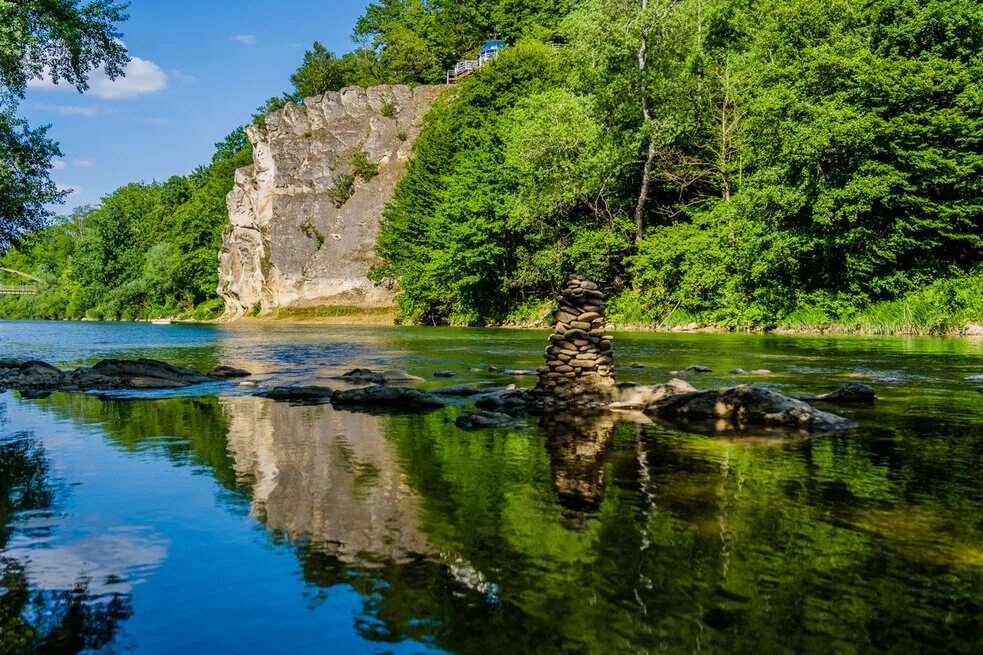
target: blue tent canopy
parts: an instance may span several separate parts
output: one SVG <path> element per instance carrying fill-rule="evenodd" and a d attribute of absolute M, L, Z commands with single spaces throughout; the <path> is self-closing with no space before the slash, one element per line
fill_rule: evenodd
<path fill-rule="evenodd" d="M 479 54 L 483 55 L 487 53 L 505 48 L 506 46 L 505 42 L 500 40 L 490 40 L 482 46 Z"/>

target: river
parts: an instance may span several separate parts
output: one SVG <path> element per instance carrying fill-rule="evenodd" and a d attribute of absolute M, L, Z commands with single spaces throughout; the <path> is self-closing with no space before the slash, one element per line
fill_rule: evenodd
<path fill-rule="evenodd" d="M 983 653 L 983 393 L 962 378 L 983 372 L 983 340 L 708 334 L 616 334 L 615 354 L 621 379 L 654 384 L 689 364 L 709 365 L 715 372 L 688 377 L 699 386 L 716 387 L 749 380 L 725 373 L 734 368 L 771 370 L 755 380 L 786 393 L 826 392 L 849 380 L 871 384 L 880 396 L 874 407 L 836 407 L 860 429 L 810 438 L 715 436 L 672 426 L 600 418 L 576 421 L 531 419 L 520 428 L 465 433 L 448 420 L 468 410 L 465 401 L 428 415 L 350 413 L 324 405 L 290 405 L 253 397 L 255 389 L 222 382 L 183 390 L 27 398 L 0 392 L 0 652 L 458 653 L 829 652 Z M 109 357 L 152 357 L 205 370 L 220 363 L 249 369 L 256 384 L 317 383 L 350 367 L 401 368 L 428 379 L 423 388 L 463 382 L 534 383 L 531 378 L 506 378 L 485 368 L 535 368 L 541 361 L 545 331 L 355 327 L 247 323 L 224 326 L 0 322 L 0 358 L 39 358 L 67 368 Z M 459 373 L 450 381 L 432 377 L 439 368 Z"/>

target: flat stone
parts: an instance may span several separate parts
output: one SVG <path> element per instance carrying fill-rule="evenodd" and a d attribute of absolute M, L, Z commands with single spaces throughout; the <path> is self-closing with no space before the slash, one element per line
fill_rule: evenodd
<path fill-rule="evenodd" d="M 591 324 L 587 322 L 575 321 L 570 322 L 570 327 L 577 330 L 588 331 L 591 329 Z"/>
<path fill-rule="evenodd" d="M 305 402 L 325 400 L 329 399 L 334 392 L 330 387 L 312 386 L 281 386 L 256 394 L 262 397 L 281 402 Z"/>
<path fill-rule="evenodd" d="M 335 392 L 331 398 L 332 404 L 339 407 L 359 406 L 379 409 L 395 408 L 413 411 L 422 411 L 440 408 L 445 406 L 445 402 L 438 395 L 415 389 L 401 387 L 379 386 L 366 387 Z"/>
<path fill-rule="evenodd" d="M 598 312 L 592 311 L 586 311 L 575 319 L 582 322 L 589 322 L 603 317 Z"/>

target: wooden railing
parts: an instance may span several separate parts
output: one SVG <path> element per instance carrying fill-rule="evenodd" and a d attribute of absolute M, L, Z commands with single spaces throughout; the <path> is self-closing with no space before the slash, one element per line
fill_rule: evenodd
<path fill-rule="evenodd" d="M 0 295 L 37 295 L 37 291 L 35 289 L 28 287 L 14 287 L 8 288 L 0 287 Z"/>

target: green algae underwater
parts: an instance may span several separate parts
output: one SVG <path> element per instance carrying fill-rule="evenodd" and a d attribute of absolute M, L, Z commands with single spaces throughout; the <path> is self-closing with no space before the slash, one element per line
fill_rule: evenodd
<path fill-rule="evenodd" d="M 701 434 L 676 425 L 596 418 L 531 418 L 518 429 L 464 432 L 451 421 L 469 408 L 464 402 L 427 415 L 381 415 L 271 402 L 232 385 L 194 395 L 154 392 L 108 396 L 58 394 L 34 400 L 6 392 L 0 402 L 0 652 L 190 651 L 538 653 L 747 652 L 981 652 L 983 645 L 983 395 L 963 378 L 983 371 L 983 342 L 969 340 L 747 335 L 617 334 L 616 355 L 621 379 L 655 383 L 694 363 L 714 370 L 689 380 L 710 388 L 741 381 L 725 371 L 769 369 L 772 374 L 753 380 L 787 393 L 827 391 L 851 379 L 872 384 L 880 397 L 874 406 L 832 408 L 860 424 L 857 430 L 806 438 Z M 257 383 L 313 382 L 349 365 L 401 368 L 426 378 L 425 388 L 460 382 L 532 384 L 485 370 L 490 366 L 527 368 L 540 363 L 545 333 L 526 331 L 304 326 L 169 326 L 0 323 L 7 356 L 40 357 L 67 366 L 110 356 L 152 356 L 200 368 L 220 363 L 249 367 Z M 433 379 L 435 369 L 457 371 L 454 381 Z"/>

